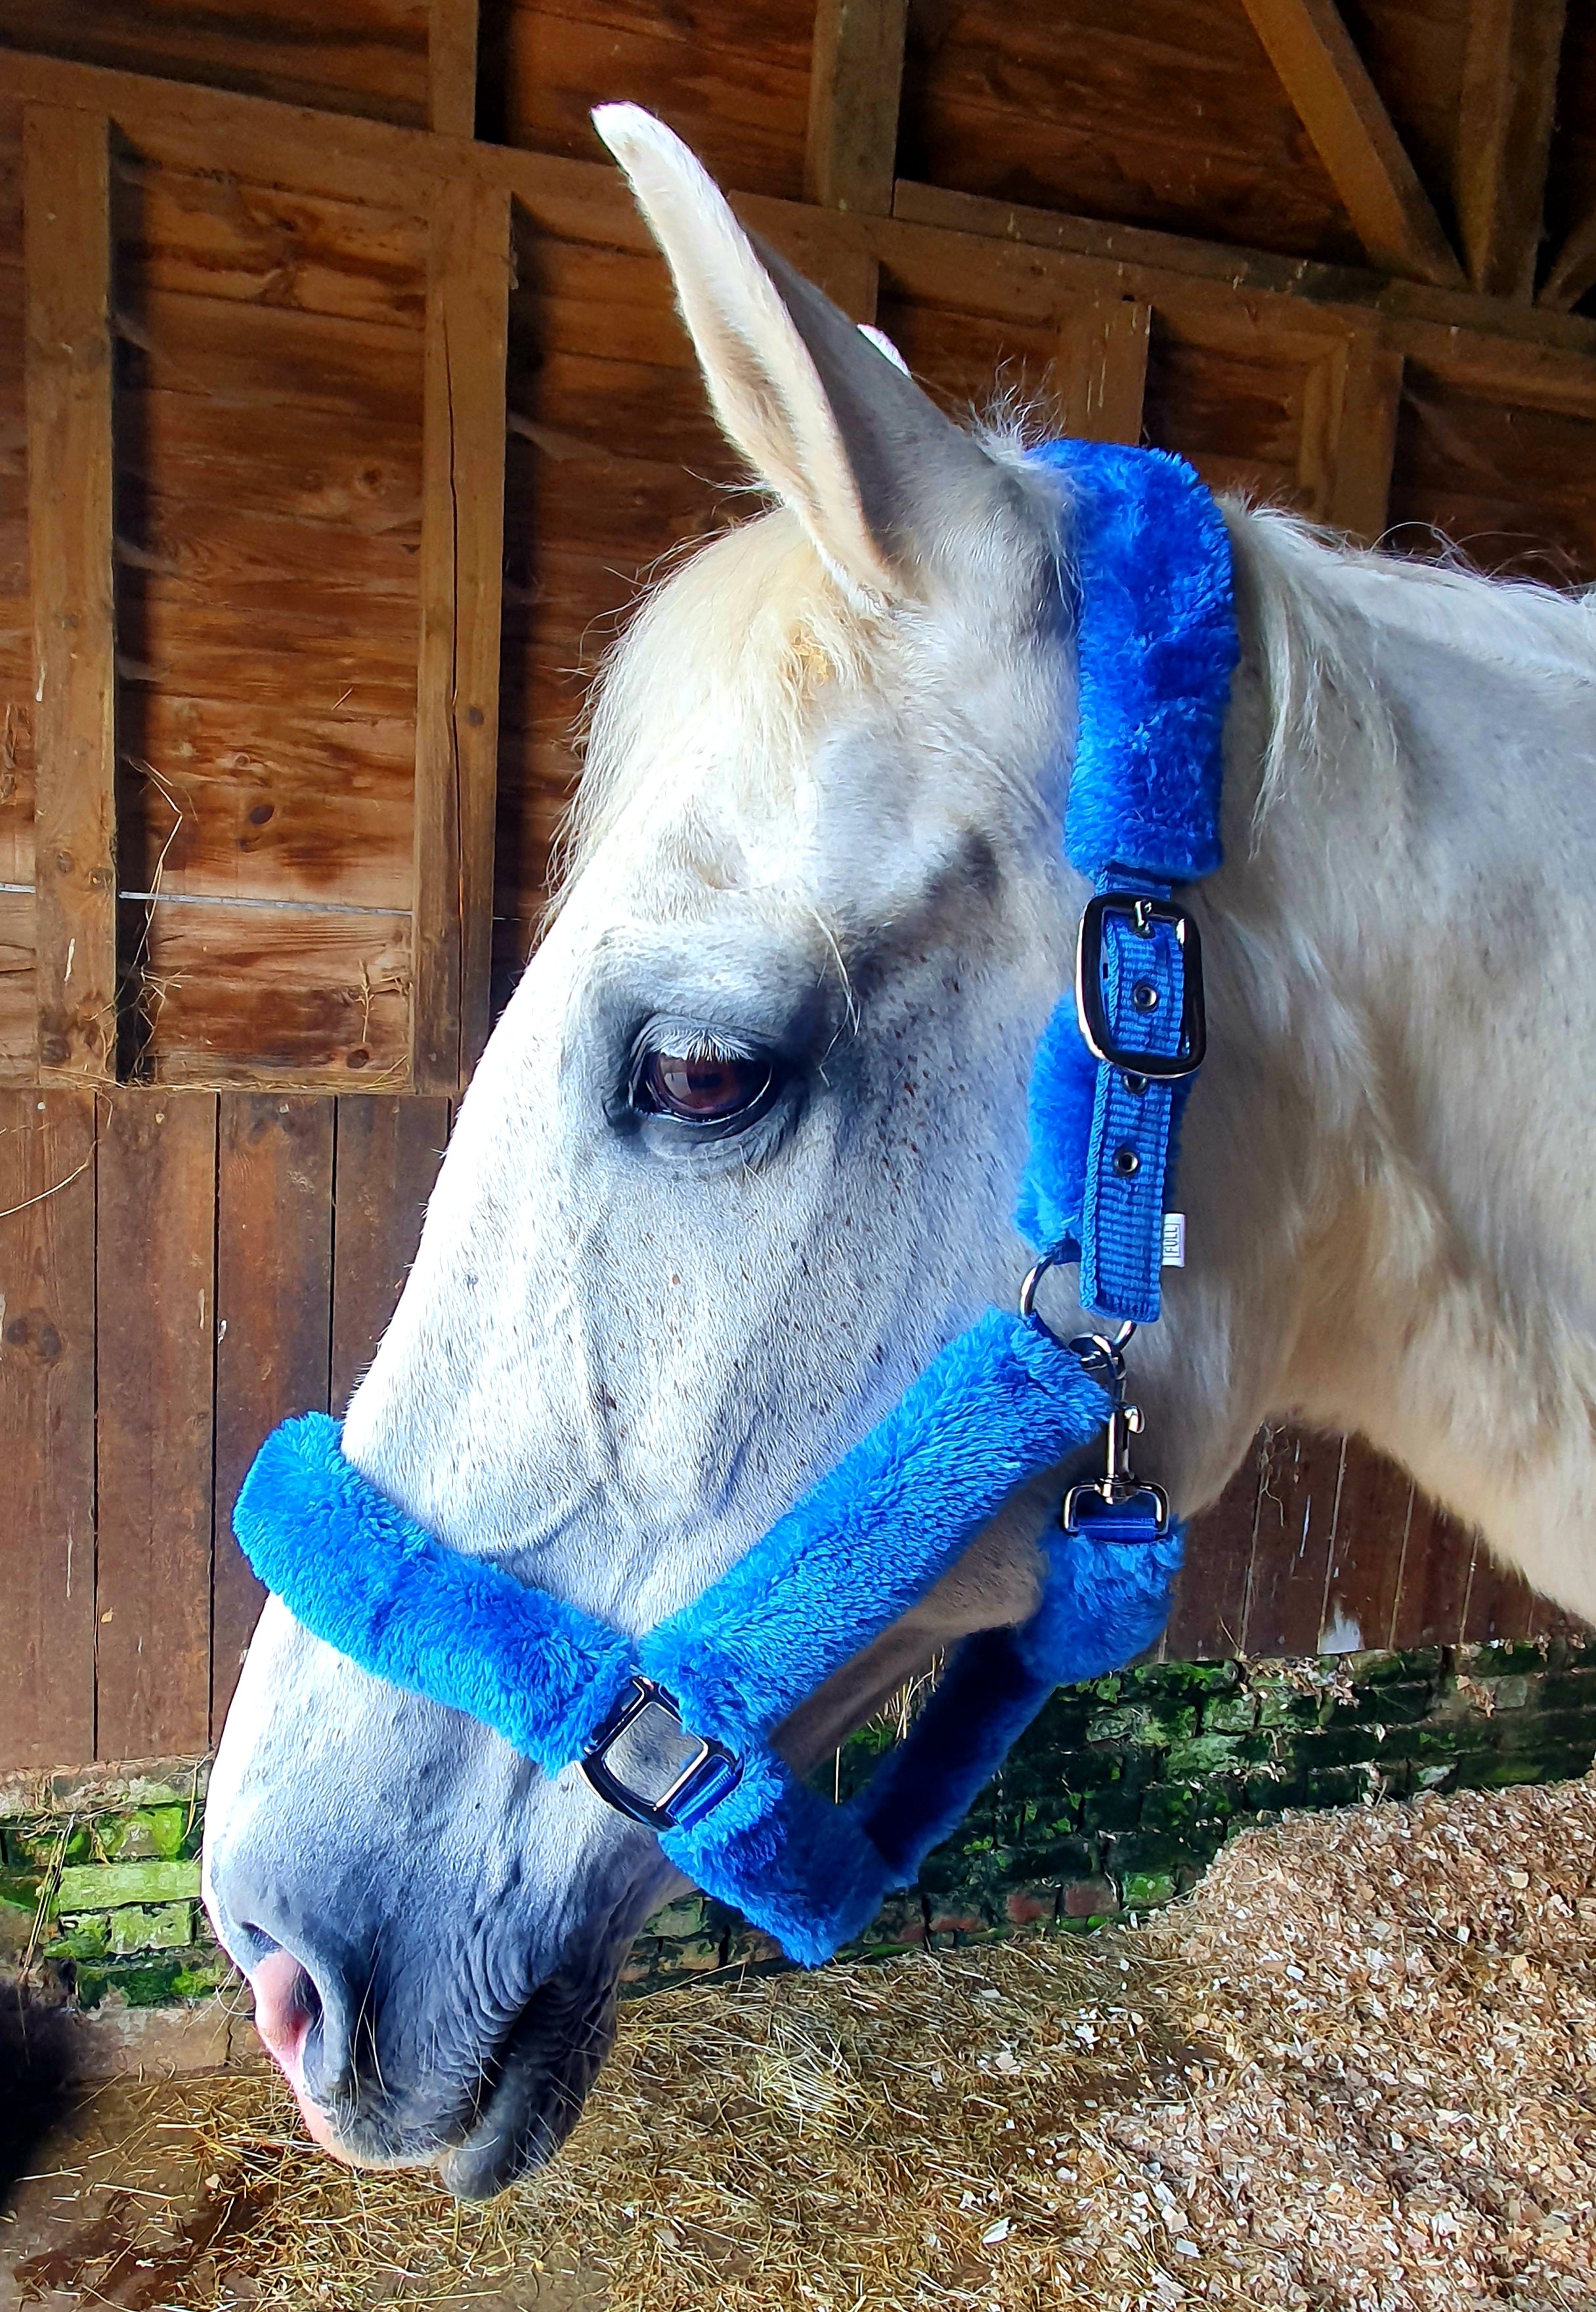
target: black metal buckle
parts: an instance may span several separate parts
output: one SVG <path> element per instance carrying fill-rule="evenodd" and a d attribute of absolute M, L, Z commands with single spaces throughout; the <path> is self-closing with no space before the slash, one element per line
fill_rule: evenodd
<path fill-rule="evenodd" d="M 1153 1082 L 1176 1082 L 1197 1073 L 1205 1056 L 1206 1038 L 1200 938 L 1193 916 L 1175 902 L 1125 892 L 1109 892 L 1092 897 L 1082 914 L 1076 950 L 1075 997 L 1080 1030 L 1093 1057 L 1129 1075 Z M 1118 1045 L 1115 1039 L 1104 1009 L 1101 968 L 1104 921 L 1111 910 L 1127 915 L 1133 928 L 1148 936 L 1154 923 L 1171 925 L 1183 954 L 1183 996 L 1179 1048 L 1171 1055 Z"/>
<path fill-rule="evenodd" d="M 596 1793 L 618 1812 L 656 1831 L 694 1826 L 741 1781 L 742 1765 L 734 1753 L 717 1741 L 693 1734 L 684 1727 L 679 1705 L 666 1689 L 639 1674 L 632 1678 L 630 1688 L 595 1734 L 579 1763 L 582 1772 Z M 651 1710 L 665 1715 L 694 1751 L 663 1792 L 652 1798 L 626 1783 L 609 1764 L 609 1751 Z"/>

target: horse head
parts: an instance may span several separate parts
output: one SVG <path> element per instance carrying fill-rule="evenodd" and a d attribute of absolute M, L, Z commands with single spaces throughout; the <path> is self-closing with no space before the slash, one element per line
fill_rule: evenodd
<path fill-rule="evenodd" d="M 399 1310 L 348 1409 L 343 1449 L 373 1484 L 440 1538 L 637 1633 L 697 1596 L 864 1432 L 947 1341 L 994 1301 L 1010 1306 L 1029 1256 L 1012 1222 L 1034 1046 L 1067 977 L 1082 887 L 1060 846 L 1075 695 L 1056 485 L 943 416 L 890 355 L 743 229 L 689 153 L 648 115 L 619 106 L 598 116 L 665 253 L 719 422 L 776 503 L 679 566 L 638 613 L 601 681 L 559 902 L 465 1098 Z M 211 1783 L 206 1889 L 219 1936 L 253 1983 L 259 2024 L 320 2142 L 361 2164 L 435 2164 L 459 2194 L 495 2191 L 564 2139 L 609 2041 L 618 1975 L 632 1936 L 675 1884 L 653 1837 L 604 1806 L 575 1772 L 548 1778 L 482 1726 L 374 1679 L 305 1633 L 274 1599 L 254 1636 Z M 945 1581 L 788 1721 L 780 1746 L 795 1766 L 812 1765 L 956 1633 L 1022 1619 L 1037 1595 L 1042 1495 L 1016 1499 Z M 1246 1407 L 1197 1456 L 1169 1437 L 1181 1508 L 1250 1431 Z"/>

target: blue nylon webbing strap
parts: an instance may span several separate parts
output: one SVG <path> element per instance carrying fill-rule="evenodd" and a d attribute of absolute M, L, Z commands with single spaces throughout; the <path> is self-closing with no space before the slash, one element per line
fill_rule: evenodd
<path fill-rule="evenodd" d="M 1183 1084 L 1139 1077 L 1121 1065 L 1100 1061 L 1097 1069 L 1080 1230 L 1080 1296 L 1083 1308 L 1117 1321 L 1153 1322 L 1160 1317 L 1163 1222 L 1176 1098 Z M 1104 914 L 1101 951 L 1101 1008 L 1117 1050 L 1171 1059 L 1180 1051 L 1186 988 L 1186 959 L 1173 924 L 1155 920 L 1138 932 L 1133 908 L 1136 897 L 1168 899 L 1171 887 L 1145 879 L 1109 875 L 1099 879 L 1099 893 L 1125 900 Z"/>

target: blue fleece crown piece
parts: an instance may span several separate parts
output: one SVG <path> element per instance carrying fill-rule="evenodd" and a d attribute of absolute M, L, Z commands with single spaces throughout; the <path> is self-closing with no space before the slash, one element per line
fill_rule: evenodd
<path fill-rule="evenodd" d="M 1155 1544 L 1057 1535 L 1041 1606 L 1025 1626 L 967 1642 L 930 1707 L 873 1784 L 852 1805 L 837 1808 L 801 1783 L 769 1745 L 772 1732 L 805 1697 L 880 1634 L 945 1573 L 1013 1491 L 1090 1440 L 1105 1418 L 1105 1396 L 1041 1327 L 992 1311 L 949 1345 L 864 1441 L 715 1585 L 636 1642 L 480 1559 L 448 1549 L 374 1489 L 341 1454 L 338 1424 L 316 1414 L 285 1423 L 264 1444 L 234 1508 L 234 1531 L 257 1573 L 308 1629 L 372 1673 L 481 1720 L 552 1774 L 579 1760 L 639 1672 L 670 1690 L 693 1733 L 722 1742 L 741 1760 L 741 1780 L 698 1824 L 661 1835 L 666 1854 L 696 1882 L 774 1936 L 794 1959 L 815 1965 L 870 1923 L 889 1887 L 912 1878 L 925 1852 L 951 1828 L 1055 1684 L 1117 1667 L 1157 1637 L 1181 1547 L 1178 1532 Z"/>
<path fill-rule="evenodd" d="M 991 1311 L 949 1345 L 863 1441 L 711 1590 L 636 1640 L 431 1537 L 344 1459 L 338 1424 L 318 1414 L 286 1423 L 264 1445 L 234 1509 L 234 1529 L 257 1573 L 310 1631 L 375 1675 L 478 1719 L 553 1775 L 587 1755 L 640 1674 L 675 1697 L 685 1727 L 735 1755 L 741 1775 L 694 1823 L 661 1833 L 664 1852 L 687 1875 L 813 1965 L 866 1927 L 889 1887 L 912 1881 L 925 1853 L 949 1834 L 1056 1686 L 1120 1667 L 1157 1638 L 1182 1550 L 1181 1528 L 1150 1529 L 1145 1500 L 1101 1509 L 1085 1530 L 1053 1532 L 1040 1605 L 1022 1626 L 981 1633 L 962 1642 L 915 1726 L 850 1805 L 833 1807 L 797 1780 L 771 1745 L 781 1721 L 930 1590 L 1018 1486 L 1057 1467 L 1103 1425 L 1109 1400 L 1042 1326 Z M 1224 527 L 1189 468 L 1159 453 L 1061 442 L 1036 454 L 1069 479 L 1080 722 L 1065 833 L 1070 859 L 1101 890 L 1160 892 L 1217 866 L 1221 729 L 1236 644 Z M 1179 1094 L 1150 1084 L 1131 1120 L 1118 1121 L 1066 1001 L 1048 1026 L 1035 1060 L 1021 1226 L 1047 1250 L 1085 1230 L 1082 1280 L 1115 1292 L 1145 1264 L 1150 1225 L 1144 1184 L 1122 1197 L 1102 1170 L 1114 1133 L 1156 1131 L 1156 1222 Z M 1162 934 L 1128 959 L 1158 980 L 1165 1039 L 1179 1028 L 1180 959 Z M 1105 979 L 1135 994 L 1111 926 Z"/>
<path fill-rule="evenodd" d="M 1215 501 L 1185 460 L 1159 451 L 1066 440 L 1034 451 L 1032 462 L 1059 472 L 1067 485 L 1078 688 L 1077 729 L 1065 823 L 1065 853 L 1098 891 L 1162 898 L 1220 867 L 1223 729 L 1239 647 L 1229 537 Z M 1083 1043 L 1072 993 L 1058 1004 L 1039 1044 L 1030 1085 L 1030 1151 L 1017 1207 L 1017 1225 L 1038 1248 L 1080 1262 L 1082 1304 L 1115 1321 L 1152 1322 L 1159 1317 L 1162 1222 L 1188 1086 L 1150 1084 L 1144 1092 L 1127 1092 L 1123 1071 L 1100 1064 Z M 1148 1050 L 1171 1049 L 1183 989 L 1183 959 L 1171 931 L 1160 927 L 1132 973 L 1122 917 L 1109 922 L 1103 949 L 1110 1018 Z M 1144 1016 L 1129 1001 L 1135 978 L 1156 981 L 1162 1006 Z M 1137 1161 L 1127 1174 L 1114 1160 L 1127 1147 Z"/>

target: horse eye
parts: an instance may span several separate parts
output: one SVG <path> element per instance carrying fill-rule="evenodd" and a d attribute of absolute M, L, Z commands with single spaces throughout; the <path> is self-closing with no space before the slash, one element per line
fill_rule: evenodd
<path fill-rule="evenodd" d="M 651 1111 L 691 1122 L 723 1122 L 735 1117 L 756 1106 L 769 1086 L 772 1071 L 767 1062 L 739 1056 L 686 1056 L 655 1051 L 645 1057 L 638 1079 L 638 1104 Z"/>

